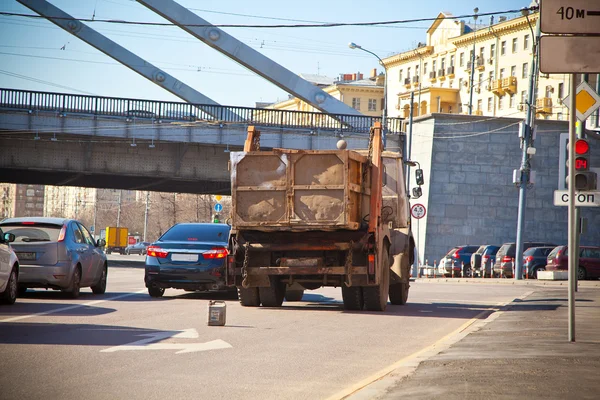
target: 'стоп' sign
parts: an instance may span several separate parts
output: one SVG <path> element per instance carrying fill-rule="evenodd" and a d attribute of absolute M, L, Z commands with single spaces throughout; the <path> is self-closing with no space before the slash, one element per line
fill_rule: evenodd
<path fill-rule="evenodd" d="M 589 191 L 587 192 L 580 192 L 575 194 L 576 207 L 582 206 L 587 207 L 600 207 L 600 191 Z M 568 206 L 568 202 L 569 198 L 568 191 L 564 190 L 555 190 L 554 193 L 554 206 Z"/>

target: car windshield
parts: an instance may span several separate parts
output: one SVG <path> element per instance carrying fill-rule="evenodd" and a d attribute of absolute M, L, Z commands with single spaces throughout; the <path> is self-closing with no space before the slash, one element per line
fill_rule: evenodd
<path fill-rule="evenodd" d="M 480 246 L 477 250 L 476 254 L 483 254 L 487 246 Z"/>
<path fill-rule="evenodd" d="M 159 240 L 162 241 L 180 241 L 203 242 L 221 242 L 226 243 L 228 240 L 229 230 L 229 226 L 220 224 L 180 224 L 174 226 L 165 233 Z"/>
<path fill-rule="evenodd" d="M 540 255 L 540 252 L 538 252 L 539 248 L 532 247 L 524 251 L 523 255 L 525 256 L 529 256 Z M 538 254 L 535 253 L 537 252 Z"/>
<path fill-rule="evenodd" d="M 501 247 L 498 252 L 497 255 L 501 258 L 504 256 L 511 256 L 510 252 L 512 247 L 512 256 L 514 256 L 514 252 L 515 252 L 514 248 L 515 244 L 506 244 L 502 246 Z"/>
<path fill-rule="evenodd" d="M 36 224 L 32 225 L 12 224 L 8 224 L 2 226 L 5 233 L 11 233 L 15 235 L 15 242 L 34 242 L 57 241 L 62 227 L 62 225 Z"/>

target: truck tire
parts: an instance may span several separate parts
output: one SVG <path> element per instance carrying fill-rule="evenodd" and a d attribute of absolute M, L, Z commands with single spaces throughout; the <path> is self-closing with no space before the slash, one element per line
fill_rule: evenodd
<path fill-rule="evenodd" d="M 259 291 L 257 287 L 244 288 L 238 285 L 237 290 L 238 298 L 242 306 L 249 307 L 260 307 L 260 300 Z"/>
<path fill-rule="evenodd" d="M 259 294 L 261 302 L 264 307 L 281 307 L 285 296 L 285 284 L 281 282 L 278 278 L 274 277 L 269 277 L 270 283 L 270 287 L 259 287 Z"/>
<path fill-rule="evenodd" d="M 285 300 L 289 302 L 294 302 L 301 301 L 304 293 L 304 290 L 291 290 L 287 289 L 285 295 Z"/>
<path fill-rule="evenodd" d="M 381 269 L 383 274 L 381 278 L 380 283 L 376 286 L 367 286 L 363 287 L 364 306 L 365 310 L 372 311 L 385 311 L 388 300 L 390 276 L 389 247 L 385 246 L 382 253 L 383 255 L 381 262 L 382 264 Z"/>
<path fill-rule="evenodd" d="M 344 308 L 345 310 L 358 311 L 362 310 L 364 301 L 362 287 L 358 286 L 354 286 L 348 287 L 344 284 L 342 284 L 342 295 Z"/>
<path fill-rule="evenodd" d="M 389 289 L 389 297 L 391 304 L 396 305 L 405 305 L 407 301 L 408 297 L 409 290 L 409 286 L 408 282 L 401 282 L 397 283 L 390 284 Z"/>

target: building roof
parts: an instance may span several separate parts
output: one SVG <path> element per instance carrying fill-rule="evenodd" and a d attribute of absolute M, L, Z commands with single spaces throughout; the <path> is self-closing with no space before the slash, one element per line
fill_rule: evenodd
<path fill-rule="evenodd" d="M 328 86 L 333 84 L 334 82 L 334 78 L 333 78 L 326 76 L 315 74 L 310 74 L 302 73 L 298 75 L 305 80 L 315 85 L 320 86 Z"/>
<path fill-rule="evenodd" d="M 384 86 L 382 85 L 377 85 L 375 81 L 370 79 L 361 79 L 363 80 L 347 81 L 343 81 L 335 82 L 336 85 L 359 86 L 366 86 L 373 87 Z"/>

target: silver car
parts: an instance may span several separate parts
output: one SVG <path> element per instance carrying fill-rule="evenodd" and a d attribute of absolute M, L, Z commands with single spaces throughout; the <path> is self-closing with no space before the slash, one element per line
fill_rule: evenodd
<path fill-rule="evenodd" d="M 17 297 L 17 283 L 19 270 L 19 266 L 17 257 L 10 245 L 10 242 L 14 241 L 15 237 L 9 233 L 4 233 L 0 228 L 0 302 L 7 304 L 14 304 Z"/>
<path fill-rule="evenodd" d="M 85 226 L 76 220 L 59 218 L 37 217 L 7 218 L 0 223 L 0 228 L 6 233 L 14 235 L 15 240 L 11 245 L 19 260 L 20 268 L 18 278 L 18 290 L 21 295 L 29 288 L 47 288 L 60 290 L 66 293 L 72 298 L 78 298 L 81 287 L 91 287 L 94 294 L 102 294 L 106 292 L 107 272 L 107 260 L 102 248 L 104 240 L 96 242 Z"/>

